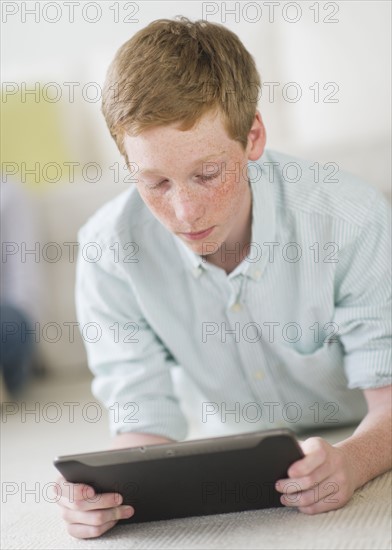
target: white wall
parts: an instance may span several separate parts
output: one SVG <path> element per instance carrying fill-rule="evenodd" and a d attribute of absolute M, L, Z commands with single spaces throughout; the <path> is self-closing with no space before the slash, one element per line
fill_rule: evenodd
<path fill-rule="evenodd" d="M 31 10 L 37 2 L 21 2 L 17 13 L 6 15 L 6 11 L 15 10 L 15 2 L 3 2 L 3 16 L 8 19 L 3 29 L 2 81 L 57 82 L 65 89 L 63 82 L 80 82 L 79 90 L 88 82 L 102 83 L 108 65 L 118 47 L 134 33 L 155 18 L 170 18 L 180 13 L 194 19 L 203 18 L 226 25 L 238 35 L 255 58 L 264 82 L 280 82 L 274 102 L 270 104 L 266 88 L 259 104 L 268 128 L 269 146 L 299 155 L 333 160 L 346 169 L 358 173 L 388 193 L 390 168 L 387 152 L 390 144 L 390 107 L 391 79 L 390 32 L 391 4 L 387 1 L 348 1 L 337 2 L 298 2 L 302 16 L 294 23 L 297 12 L 288 2 L 282 2 L 274 9 L 274 22 L 269 22 L 268 2 L 96 2 L 101 10 L 101 19 L 95 23 L 88 22 L 96 17 L 97 12 L 93 5 L 83 13 L 83 2 L 75 2 L 73 23 L 69 22 L 68 2 L 58 2 L 59 9 L 49 6 L 52 2 L 41 2 L 35 14 L 23 14 L 22 3 Z M 72 138 L 76 156 L 90 158 L 91 146 L 99 145 L 99 152 L 109 164 L 118 154 L 104 124 L 99 103 L 84 102 L 79 91 L 75 103 L 68 105 L 70 115 L 68 133 Z M 294 104 L 283 100 L 281 90 L 289 82 L 295 82 L 302 88 L 302 98 Z M 339 103 L 325 103 L 321 100 L 334 88 L 321 89 L 328 82 L 336 83 L 340 90 L 333 98 Z M 317 81 L 320 86 L 320 100 L 317 104 L 309 87 Z M 124 18 L 131 15 L 132 3 L 138 8 L 132 18 L 138 22 L 121 22 Z M 320 22 L 315 22 L 315 10 L 309 9 L 316 3 L 319 7 Z M 83 131 L 79 122 L 81 116 L 90 127 Z M 120 22 L 115 23 L 114 5 L 118 6 Z M 363 164 L 365 153 L 370 152 L 370 158 Z M 339 21 L 335 23 L 322 22 L 326 18 Z M 206 15 L 206 11 L 218 10 L 215 15 Z M 57 17 L 61 17 L 57 23 L 49 23 Z M 229 13 L 237 6 L 237 13 Z"/>

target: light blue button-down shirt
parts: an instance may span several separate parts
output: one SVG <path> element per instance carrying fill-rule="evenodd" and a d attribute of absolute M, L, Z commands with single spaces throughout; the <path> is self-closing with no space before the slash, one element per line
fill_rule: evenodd
<path fill-rule="evenodd" d="M 134 186 L 103 206 L 79 232 L 79 255 L 77 269 L 76 306 L 90 368 L 95 376 L 92 386 L 93 394 L 108 408 L 112 433 L 131 431 L 158 434 L 177 440 L 187 436 L 187 422 L 173 388 L 171 367 L 178 366 L 184 369 L 208 400 L 196 414 L 202 423 L 212 414 L 238 416 L 247 424 L 247 431 L 286 426 L 297 432 L 314 426 L 342 424 L 359 421 L 367 411 L 362 389 L 391 385 L 390 206 L 380 192 L 354 176 L 341 172 L 316 184 L 314 163 L 269 150 L 256 162 L 249 163 L 249 178 L 252 195 L 252 244 L 247 257 L 229 274 L 193 252 L 154 217 Z"/>

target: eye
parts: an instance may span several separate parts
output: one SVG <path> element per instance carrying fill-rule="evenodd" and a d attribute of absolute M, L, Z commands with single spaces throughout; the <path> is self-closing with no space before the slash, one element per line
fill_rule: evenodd
<path fill-rule="evenodd" d="M 148 185 L 147 188 L 150 189 L 156 189 L 162 185 L 167 181 L 169 180 L 164 179 L 166 180 L 162 180 L 162 181 L 157 183 L 157 184 L 152 185 Z"/>
<path fill-rule="evenodd" d="M 219 176 L 219 172 L 216 172 L 216 173 L 204 176 L 205 175 L 197 176 L 204 182 L 212 180 L 218 177 Z"/>
<path fill-rule="evenodd" d="M 216 172 L 216 173 L 208 175 L 201 175 L 195 176 L 198 178 L 203 182 L 205 182 L 210 181 L 217 178 L 220 174 L 220 172 Z M 162 185 L 168 181 L 169 180 L 165 179 L 153 185 L 147 185 L 147 188 L 151 190 L 158 189 L 158 188 L 164 186 Z"/>

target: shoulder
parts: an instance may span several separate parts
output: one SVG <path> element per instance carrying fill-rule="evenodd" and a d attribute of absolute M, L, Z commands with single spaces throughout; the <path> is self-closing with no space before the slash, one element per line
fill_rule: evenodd
<path fill-rule="evenodd" d="M 154 225 L 154 218 L 142 200 L 135 186 L 131 187 L 103 205 L 92 215 L 80 229 L 78 233 L 78 238 L 79 242 L 98 242 L 104 244 L 109 244 L 113 242 L 128 242 L 134 240 L 140 239 L 145 232 L 148 226 Z"/>
<path fill-rule="evenodd" d="M 274 166 L 273 180 L 274 194 L 276 205 L 288 213 L 310 219 L 316 217 L 328 218 L 330 222 L 339 222 L 350 225 L 354 229 L 362 229 L 372 212 L 383 213 L 379 222 L 384 223 L 386 219 L 382 219 L 388 208 L 387 200 L 381 192 L 367 182 L 356 176 L 340 169 L 337 163 L 333 162 L 323 164 L 310 160 L 299 158 L 272 150 L 267 150 L 259 160 L 263 169 L 263 174 L 265 178 L 271 175 L 271 167 Z"/>

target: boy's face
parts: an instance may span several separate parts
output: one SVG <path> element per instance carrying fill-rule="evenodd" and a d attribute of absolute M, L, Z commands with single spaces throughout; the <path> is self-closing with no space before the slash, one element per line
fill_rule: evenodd
<path fill-rule="evenodd" d="M 177 130 L 177 124 L 151 128 L 134 137 L 126 135 L 124 139 L 124 145 L 129 161 L 136 163 L 138 169 L 136 186 L 143 200 L 155 217 L 172 233 L 177 235 L 191 250 L 200 255 L 214 254 L 225 241 L 228 250 L 234 243 L 243 239 L 251 212 L 251 194 L 247 174 L 247 160 L 256 160 L 262 155 L 265 144 L 265 132 L 259 111 L 248 137 L 248 144 L 245 152 L 240 143 L 229 138 L 224 128 L 220 113 L 207 112 L 190 131 Z M 204 232 L 198 235 L 194 233 Z"/>

